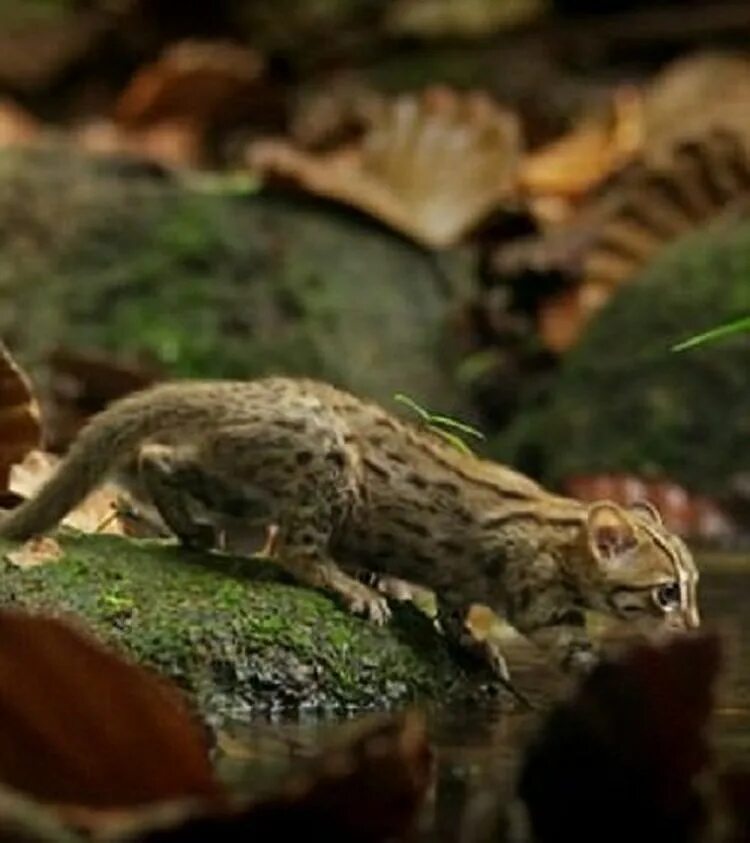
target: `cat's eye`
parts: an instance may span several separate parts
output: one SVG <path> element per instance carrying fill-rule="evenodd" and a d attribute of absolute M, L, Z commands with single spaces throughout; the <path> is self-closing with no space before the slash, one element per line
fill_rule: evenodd
<path fill-rule="evenodd" d="M 654 598 L 657 605 L 665 611 L 671 611 L 679 607 L 681 602 L 681 591 L 679 583 L 673 581 L 672 583 L 661 585 L 654 590 Z"/>

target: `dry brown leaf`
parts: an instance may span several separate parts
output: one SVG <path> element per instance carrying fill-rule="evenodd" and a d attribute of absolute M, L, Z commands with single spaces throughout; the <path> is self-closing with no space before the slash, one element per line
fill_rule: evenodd
<path fill-rule="evenodd" d="M 227 41 L 186 40 L 168 47 L 155 62 L 142 68 L 134 77 L 115 105 L 114 120 L 122 128 L 132 130 L 166 123 L 187 122 L 203 126 L 247 110 L 254 87 L 263 72 L 265 63 L 258 53 L 240 45 Z"/>
<path fill-rule="evenodd" d="M 204 736 L 178 690 L 155 674 L 123 659 L 65 620 L 0 609 L 0 783 L 50 804 L 96 809 L 126 808 L 164 800 L 192 797 L 219 804 L 223 797 L 211 768 Z"/>
<path fill-rule="evenodd" d="M 744 145 L 750 146 L 750 57 L 739 54 L 706 51 L 693 53 L 669 63 L 643 90 L 644 151 L 648 162 L 658 165 L 668 161 L 674 146 L 688 139 L 700 138 L 712 130 L 721 129 L 734 133 Z"/>
<path fill-rule="evenodd" d="M 232 42 L 187 40 L 169 46 L 157 60 L 138 71 L 115 104 L 112 119 L 95 119 L 79 127 L 73 134 L 75 141 L 83 148 L 94 153 L 127 155 L 155 162 L 170 169 L 194 168 L 207 162 L 206 132 L 223 121 L 247 115 L 253 107 L 257 84 L 264 68 L 264 61 L 256 52 Z"/>
<path fill-rule="evenodd" d="M 13 565 L 20 568 L 34 567 L 58 561 L 62 558 L 63 552 L 58 542 L 52 537 L 41 536 L 32 538 L 16 549 L 5 554 L 5 559 Z"/>
<path fill-rule="evenodd" d="M 118 535 L 131 534 L 118 512 L 125 493 L 114 484 L 106 483 L 93 492 L 63 519 L 62 524 L 85 533 L 102 533 Z M 25 499 L 31 497 L 53 474 L 60 462 L 60 457 L 40 450 L 35 450 L 28 453 L 22 461 L 12 466 L 9 472 L 8 490 Z"/>
<path fill-rule="evenodd" d="M 522 163 L 519 179 L 521 187 L 533 197 L 565 197 L 573 200 L 582 197 L 631 160 L 639 151 L 643 142 L 643 121 L 640 95 L 635 88 L 624 86 L 613 95 L 612 113 L 603 117 L 589 117 L 568 134 L 526 157 Z"/>
<path fill-rule="evenodd" d="M 369 109 L 368 127 L 360 142 L 326 155 L 308 154 L 282 141 L 255 142 L 248 149 L 247 162 L 268 178 L 287 181 L 306 191 L 350 205 L 366 212 L 426 246 L 437 249 L 455 244 L 513 192 L 521 143 L 518 118 L 480 93 L 462 94 L 437 86 L 419 96 L 405 95 L 389 100 L 372 101 Z"/>
<path fill-rule="evenodd" d="M 539 329 L 546 346 L 559 355 L 573 346 L 589 321 L 620 286 L 633 278 L 666 247 L 682 236 L 714 221 L 717 217 L 745 212 L 750 205 L 750 153 L 736 135 L 717 130 L 696 141 L 689 141 L 674 147 L 668 166 L 635 166 L 573 221 L 535 242 L 520 245 L 515 251 L 507 248 L 498 251 L 495 261 L 497 268 L 533 269 L 533 262 L 537 260 L 547 271 L 556 268 L 578 278 L 574 284 L 543 301 L 538 313 Z"/>
<path fill-rule="evenodd" d="M 15 362 L 6 347 L 0 341 L 0 488 L 7 489 L 10 467 L 25 456 L 31 450 L 39 447 L 42 440 L 42 432 L 39 405 L 33 391 L 30 379 Z"/>

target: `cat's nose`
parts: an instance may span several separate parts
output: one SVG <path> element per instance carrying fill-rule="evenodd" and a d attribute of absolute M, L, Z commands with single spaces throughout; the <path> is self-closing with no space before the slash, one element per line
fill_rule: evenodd
<path fill-rule="evenodd" d="M 697 608 L 688 608 L 678 613 L 673 613 L 667 624 L 671 629 L 688 631 L 700 628 L 700 617 Z"/>
<path fill-rule="evenodd" d="M 684 611 L 684 621 L 686 629 L 696 629 L 700 627 L 700 615 L 697 607 L 692 607 Z"/>

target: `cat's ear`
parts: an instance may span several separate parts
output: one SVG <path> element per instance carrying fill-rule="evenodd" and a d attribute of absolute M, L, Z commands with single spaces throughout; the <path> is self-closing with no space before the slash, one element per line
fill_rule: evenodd
<path fill-rule="evenodd" d="M 612 565 L 622 561 L 626 554 L 637 546 L 637 538 L 634 525 L 624 510 L 616 504 L 607 501 L 592 503 L 588 509 L 586 525 L 586 535 L 589 548 L 592 555 L 596 560 L 605 565 Z"/>
<path fill-rule="evenodd" d="M 629 511 L 642 518 L 658 526 L 664 525 L 661 515 L 656 507 L 647 500 L 640 500 L 635 502 L 628 507 Z"/>

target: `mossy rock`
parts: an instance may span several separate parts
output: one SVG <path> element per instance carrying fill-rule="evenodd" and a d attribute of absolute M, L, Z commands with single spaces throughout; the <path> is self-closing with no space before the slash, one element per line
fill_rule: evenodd
<path fill-rule="evenodd" d="M 7 151 L 0 154 L 0 335 L 39 378 L 43 378 L 45 356 L 55 348 L 102 351 L 125 359 L 146 359 L 176 377 L 250 377 L 273 373 L 316 376 L 383 402 L 404 391 L 425 405 L 446 412 L 456 411 L 466 401 L 454 378 L 446 316 L 451 300 L 472 284 L 470 269 L 459 256 L 437 258 L 353 211 L 294 196 L 224 186 L 221 182 L 186 182 L 125 161 L 87 157 L 51 146 L 33 151 Z"/>
<path fill-rule="evenodd" d="M 564 361 L 549 398 L 519 418 L 497 444 L 496 452 L 524 467 L 534 469 L 551 484 L 578 473 L 631 471 L 646 476 L 667 476 L 693 490 L 722 495 L 730 478 L 750 471 L 750 335 L 742 335 L 680 353 L 671 352 L 672 346 L 688 337 L 750 313 L 750 221 L 723 223 L 678 241 L 634 281 L 623 288 L 592 321 L 584 336 Z"/>
<path fill-rule="evenodd" d="M 477 691 L 476 679 L 488 677 L 479 671 L 466 674 L 426 615 L 410 605 L 396 606 L 391 622 L 381 627 L 350 614 L 329 595 L 293 584 L 272 562 L 192 553 L 168 543 L 103 536 L 60 535 L 64 559 L 43 566 L 21 569 L 4 562 L 0 587 L 0 603 L 18 605 L 30 610 L 73 615 L 99 638 L 164 674 L 190 693 L 208 722 L 216 724 L 265 710 L 353 710 L 400 705 L 414 700 L 459 699 Z M 9 545 L 3 542 L 0 552 L 7 552 Z"/>

